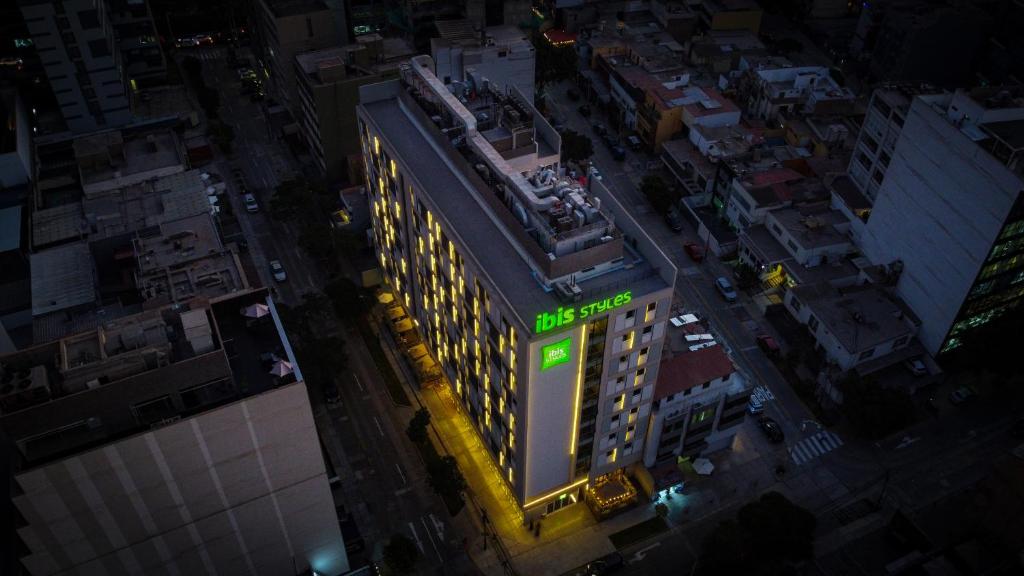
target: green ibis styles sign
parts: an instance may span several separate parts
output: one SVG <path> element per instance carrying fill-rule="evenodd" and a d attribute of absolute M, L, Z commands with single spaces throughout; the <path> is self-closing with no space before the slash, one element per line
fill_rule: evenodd
<path fill-rule="evenodd" d="M 537 315 L 535 321 L 535 334 L 541 334 L 557 328 L 570 325 L 578 319 L 584 319 L 590 316 L 596 315 L 624 305 L 631 301 L 631 291 L 627 290 L 601 300 L 580 306 L 560 307 L 554 312 L 544 312 Z"/>
<path fill-rule="evenodd" d="M 571 338 L 566 338 L 541 348 L 541 372 L 554 366 L 569 362 L 571 359 Z"/>

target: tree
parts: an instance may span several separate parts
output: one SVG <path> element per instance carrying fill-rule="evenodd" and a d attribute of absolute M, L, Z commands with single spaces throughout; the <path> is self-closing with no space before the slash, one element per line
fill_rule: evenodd
<path fill-rule="evenodd" d="M 193 82 L 202 82 L 202 78 L 201 74 L 202 64 L 200 60 L 194 56 L 187 56 L 182 61 L 182 68 L 189 80 Z"/>
<path fill-rule="evenodd" d="M 561 46 L 554 46 L 538 31 L 533 31 L 532 40 L 535 50 L 535 58 L 536 82 L 538 91 L 547 83 L 574 78 L 578 68 L 578 56 L 574 45 Z"/>
<path fill-rule="evenodd" d="M 741 263 L 736 268 L 735 274 L 738 288 L 746 290 L 754 287 L 757 283 L 758 277 L 753 267 L 745 263 Z"/>
<path fill-rule="evenodd" d="M 303 226 L 298 239 L 298 244 L 309 256 L 315 260 L 323 261 L 332 260 L 335 253 L 335 248 L 333 242 L 333 230 L 328 222 L 317 222 L 309 225 Z"/>
<path fill-rule="evenodd" d="M 209 122 L 208 134 L 221 149 L 226 153 L 230 154 L 235 136 L 234 129 L 229 125 L 217 120 Z"/>
<path fill-rule="evenodd" d="M 435 491 L 442 496 L 446 494 L 453 497 L 459 497 L 466 488 L 466 482 L 461 472 L 458 467 L 456 460 L 453 456 L 447 455 L 427 463 L 429 477 L 428 482 Z"/>
<path fill-rule="evenodd" d="M 767 492 L 758 499 L 743 506 L 739 511 L 736 518 L 722 521 L 703 541 L 697 566 L 697 573 L 702 575 L 733 574 L 755 574 L 772 576 L 790 573 L 793 565 L 813 557 L 813 542 L 817 519 L 807 510 L 794 504 L 778 492 Z"/>
<path fill-rule="evenodd" d="M 293 218 L 303 210 L 316 203 L 314 197 L 308 184 L 303 179 L 290 179 L 282 182 L 276 187 L 270 203 L 271 216 L 279 220 L 287 220 Z"/>
<path fill-rule="evenodd" d="M 588 158 L 593 154 L 593 145 L 590 138 L 571 130 L 566 130 L 561 134 L 562 144 L 562 148 L 561 153 L 563 158 L 568 161 L 579 162 Z"/>
<path fill-rule="evenodd" d="M 368 290 L 357 285 L 347 278 L 342 277 L 328 283 L 323 290 L 330 300 L 337 316 L 342 319 L 349 320 L 357 319 L 366 313 L 370 304 L 371 295 Z"/>
<path fill-rule="evenodd" d="M 864 437 L 875 439 L 883 437 L 908 425 L 913 421 L 914 409 L 912 399 L 907 395 L 896 390 L 880 387 L 874 378 L 863 378 L 854 371 L 849 371 L 837 383 L 843 395 L 842 412 Z"/>
<path fill-rule="evenodd" d="M 404 535 L 400 534 L 395 534 L 389 540 L 383 550 L 383 558 L 385 563 L 392 572 L 398 574 L 407 574 L 413 571 L 413 569 L 419 557 L 419 550 L 411 539 Z"/>
<path fill-rule="evenodd" d="M 406 431 L 409 438 L 414 442 L 418 444 L 427 440 L 427 428 L 430 422 L 430 413 L 424 408 L 419 408 L 410 421 Z"/>
<path fill-rule="evenodd" d="M 641 191 L 657 212 L 663 214 L 668 212 L 674 205 L 677 199 L 672 191 L 662 178 L 656 175 L 652 174 L 643 177 L 640 187 Z"/>

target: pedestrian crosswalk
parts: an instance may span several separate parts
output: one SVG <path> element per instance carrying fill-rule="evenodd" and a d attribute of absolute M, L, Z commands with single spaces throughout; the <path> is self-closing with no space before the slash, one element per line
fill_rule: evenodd
<path fill-rule="evenodd" d="M 751 393 L 751 397 L 755 399 L 762 404 L 764 404 L 774 399 L 774 395 L 768 387 L 764 386 L 756 386 Z"/>
<path fill-rule="evenodd" d="M 208 61 L 220 59 L 224 56 L 224 51 L 219 48 L 214 48 L 210 49 L 197 49 L 193 50 L 188 54 L 204 61 Z"/>
<path fill-rule="evenodd" d="M 800 465 L 842 446 L 843 442 L 837 435 L 832 432 L 827 430 L 823 430 L 798 442 L 789 448 L 789 453 L 793 461 L 796 465 Z"/>

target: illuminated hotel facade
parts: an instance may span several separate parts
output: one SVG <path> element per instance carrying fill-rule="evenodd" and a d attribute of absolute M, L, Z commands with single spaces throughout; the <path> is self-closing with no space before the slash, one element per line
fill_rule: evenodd
<path fill-rule="evenodd" d="M 446 86 L 434 75 L 431 58 L 422 55 L 403 65 L 399 80 L 362 87 L 358 118 L 366 168 L 376 255 L 386 282 L 403 303 L 476 429 L 527 521 L 582 499 L 584 488 L 605 475 L 640 462 L 676 272 L 675 267 L 598 181 L 587 187 L 565 177 L 559 161 L 560 136 L 518 92 L 499 93 L 478 77 Z"/>

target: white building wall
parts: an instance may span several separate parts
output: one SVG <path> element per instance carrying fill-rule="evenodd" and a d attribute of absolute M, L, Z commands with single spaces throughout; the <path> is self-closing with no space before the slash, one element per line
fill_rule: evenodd
<path fill-rule="evenodd" d="M 305 384 L 298 382 L 17 475 L 15 480 L 25 492 L 12 500 L 29 525 L 17 530 L 32 553 L 22 560 L 31 575 L 61 572 L 96 574 L 291 574 L 310 568 L 322 574 L 336 575 L 349 570 Z"/>
<path fill-rule="evenodd" d="M 904 267 L 897 284 L 897 293 L 922 321 L 918 337 L 931 355 L 938 352 L 1003 223 L 1014 200 L 1024 185 L 1019 178 L 992 158 L 921 98 L 915 98 L 865 230 L 861 249 L 873 263 L 886 264 L 900 259 Z"/>

